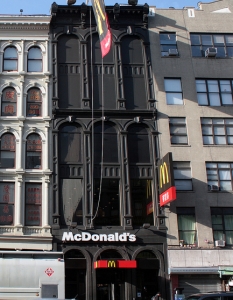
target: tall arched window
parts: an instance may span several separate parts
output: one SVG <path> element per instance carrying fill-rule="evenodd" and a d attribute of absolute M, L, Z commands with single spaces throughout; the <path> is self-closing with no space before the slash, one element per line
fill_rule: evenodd
<path fill-rule="evenodd" d="M 113 124 L 104 122 L 104 128 L 102 127 L 102 123 L 96 123 L 94 130 L 94 162 L 95 166 L 94 170 L 94 188 L 93 211 L 96 216 L 94 220 L 95 226 L 120 226 L 121 222 L 120 217 L 120 199 L 119 195 L 120 181 L 120 175 L 118 172 L 119 161 L 118 150 L 118 139 L 117 132 Z M 102 142 L 103 144 L 103 163 L 105 167 L 106 172 L 112 173 L 110 176 L 104 175 L 104 178 L 101 179 L 100 164 L 102 160 Z"/>
<path fill-rule="evenodd" d="M 75 123 L 71 124 L 70 123 L 66 123 L 59 128 L 59 174 L 60 178 L 59 183 L 60 207 L 61 223 L 63 225 L 83 225 L 83 210 L 82 206 L 83 200 L 83 164 L 82 166 L 83 158 L 83 143 L 82 128 Z"/>
<path fill-rule="evenodd" d="M 17 112 L 17 94 L 15 89 L 10 87 L 5 89 L 4 89 L 2 94 L 1 109 L 1 116 L 16 116 Z"/>
<path fill-rule="evenodd" d="M 148 129 L 144 126 L 140 124 L 136 124 L 128 128 L 128 156 L 130 172 L 130 180 L 131 202 L 133 218 L 133 226 L 142 226 L 143 223 L 148 223 L 153 224 L 153 212 L 152 191 L 153 177 L 150 170 L 152 169 L 151 163 L 152 159 L 151 159 L 149 138 Z"/>
<path fill-rule="evenodd" d="M 103 144 L 103 162 L 108 163 L 115 163 L 119 161 L 118 156 L 118 144 L 117 133 L 114 127 L 115 126 L 109 125 L 111 124 L 104 123 Z M 95 127 L 94 132 L 94 158 L 95 164 L 100 163 L 102 158 L 101 152 L 102 146 L 102 123 L 98 123 Z"/>
<path fill-rule="evenodd" d="M 59 145 L 60 149 L 60 163 L 78 163 L 82 162 L 82 140 L 81 131 L 79 127 L 72 125 L 69 125 L 62 127 L 60 131 L 60 141 L 61 141 Z"/>
<path fill-rule="evenodd" d="M 150 151 L 149 138 L 147 130 L 144 126 L 140 125 L 134 125 L 129 128 L 128 133 L 128 150 L 129 162 L 130 164 L 141 163 L 150 163 Z"/>
<path fill-rule="evenodd" d="M 41 162 L 42 146 L 42 142 L 40 136 L 37 134 L 30 134 L 27 139 L 26 150 L 26 169 L 40 169 L 41 167 Z"/>
<path fill-rule="evenodd" d="M 27 116 L 31 117 L 36 116 L 41 116 L 42 98 L 41 92 L 39 88 L 32 88 L 28 91 L 27 98 Z"/>
<path fill-rule="evenodd" d="M 3 134 L 1 138 L 1 158 L 0 167 L 3 168 L 14 168 L 15 166 L 15 137 L 14 135 L 10 133 L 5 133 L 7 134 Z"/>
<path fill-rule="evenodd" d="M 28 54 L 28 72 L 42 72 L 43 68 L 42 67 L 42 53 L 40 48 L 38 47 L 33 47 L 29 49 Z"/>
<path fill-rule="evenodd" d="M 18 54 L 16 48 L 12 46 L 5 48 L 3 59 L 3 71 L 17 71 L 18 69 Z"/>

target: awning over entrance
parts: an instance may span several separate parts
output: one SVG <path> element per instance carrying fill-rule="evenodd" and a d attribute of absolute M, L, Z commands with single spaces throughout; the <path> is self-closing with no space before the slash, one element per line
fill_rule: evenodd
<path fill-rule="evenodd" d="M 186 267 L 182 268 L 175 267 L 173 268 L 169 268 L 169 274 L 218 274 L 219 270 L 219 268 L 217 267 L 200 267 L 192 268 L 193 267 L 184 268 Z"/>
<path fill-rule="evenodd" d="M 137 268 L 137 261 L 135 260 L 99 260 L 95 262 L 94 263 L 94 269 L 107 268 Z"/>
<path fill-rule="evenodd" d="M 229 267 L 230 266 L 220 266 L 219 269 L 220 278 L 224 275 L 228 275 L 233 276 L 233 266 Z"/>

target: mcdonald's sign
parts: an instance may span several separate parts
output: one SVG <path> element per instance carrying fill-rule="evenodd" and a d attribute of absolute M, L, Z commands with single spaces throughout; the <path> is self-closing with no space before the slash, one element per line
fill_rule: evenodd
<path fill-rule="evenodd" d="M 160 206 L 162 206 L 176 199 L 176 190 L 174 182 L 173 168 L 172 159 L 172 154 L 173 153 L 169 152 L 158 162 L 158 170 L 159 190 Z"/>
<path fill-rule="evenodd" d="M 95 262 L 94 263 L 94 269 L 113 268 L 136 268 L 137 266 L 137 261 L 135 260 L 117 260 L 111 259 L 113 260 L 99 260 Z"/>
<path fill-rule="evenodd" d="M 116 268 L 116 261 L 113 260 L 111 261 L 112 260 L 108 261 L 108 268 Z"/>

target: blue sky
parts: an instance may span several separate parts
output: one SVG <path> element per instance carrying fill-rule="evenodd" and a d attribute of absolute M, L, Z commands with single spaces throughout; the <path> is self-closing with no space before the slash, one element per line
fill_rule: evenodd
<path fill-rule="evenodd" d="M 0 14 L 20 14 L 20 9 L 23 9 L 23 14 L 27 15 L 30 14 L 45 14 L 50 15 L 50 8 L 52 3 L 55 2 L 60 5 L 66 5 L 68 0 L 0 0 Z M 177 1 L 169 0 L 138 0 L 138 3 L 141 4 L 147 3 L 151 6 L 155 6 L 159 8 L 166 8 L 170 7 L 181 8 L 188 6 L 197 7 L 198 0 L 175 0 Z M 105 0 L 105 5 L 113 5 L 116 3 L 122 4 L 126 4 L 129 0 L 120 0 L 116 1 L 110 0 Z M 76 3 L 78 5 L 82 4 L 84 1 L 86 4 L 86 0 L 77 0 Z M 211 2 L 213 1 L 207 0 L 201 2 Z M 91 3 L 91 0 L 88 1 Z"/>

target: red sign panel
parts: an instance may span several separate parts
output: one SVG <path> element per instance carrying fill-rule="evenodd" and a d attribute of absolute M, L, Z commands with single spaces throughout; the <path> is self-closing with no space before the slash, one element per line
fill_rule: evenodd
<path fill-rule="evenodd" d="M 146 208 L 147 214 L 148 215 L 152 213 L 153 213 L 153 203 L 151 202 L 149 203 L 148 203 Z"/>
<path fill-rule="evenodd" d="M 160 206 L 162 206 L 174 200 L 176 200 L 176 188 L 177 187 L 173 186 L 171 187 L 161 194 L 160 193 L 159 199 L 160 197 Z"/>
<path fill-rule="evenodd" d="M 133 260 L 100 260 L 95 262 L 94 263 L 94 269 L 105 268 L 137 268 L 137 261 Z"/>

